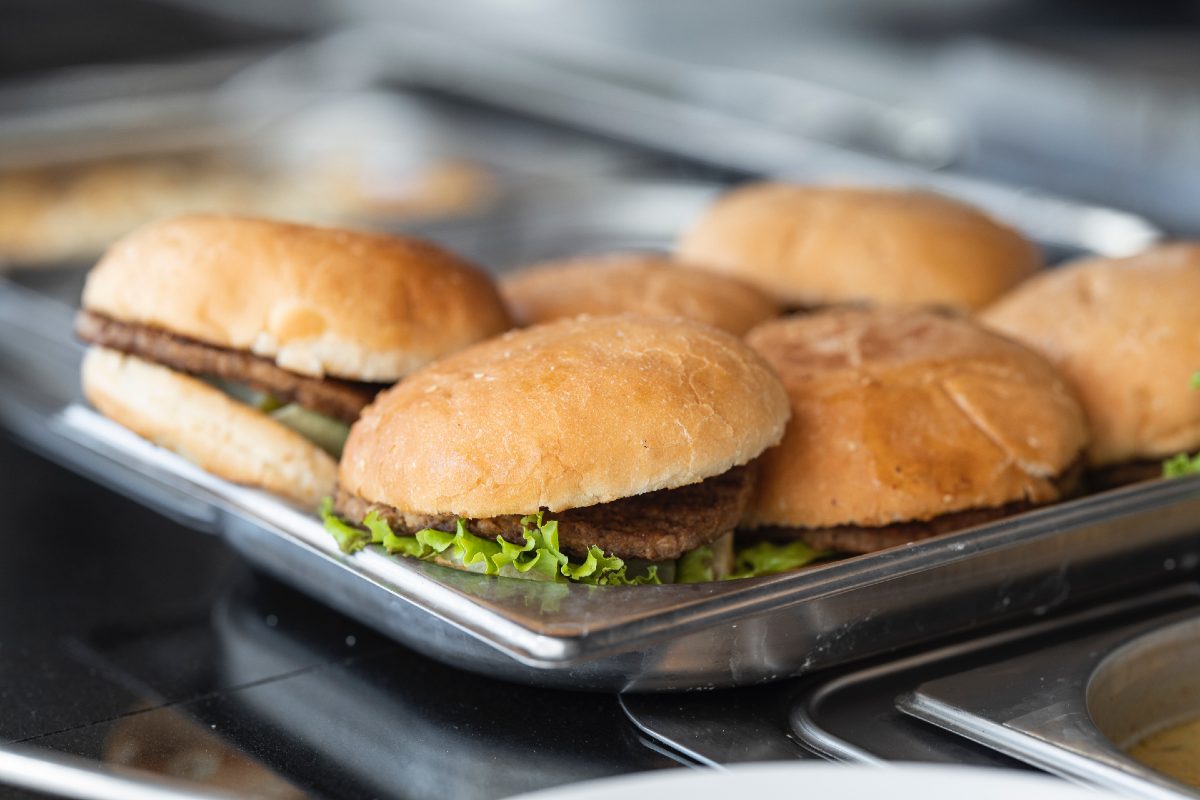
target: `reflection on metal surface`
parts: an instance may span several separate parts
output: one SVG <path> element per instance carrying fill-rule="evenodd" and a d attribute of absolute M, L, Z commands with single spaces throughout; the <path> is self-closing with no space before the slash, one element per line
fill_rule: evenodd
<path fill-rule="evenodd" d="M 312 670 L 296 670 L 297 665 L 319 661 L 320 640 L 304 625 L 282 625 L 269 622 L 270 594 L 247 588 L 224 597 L 214 610 L 213 623 L 218 645 L 217 665 L 223 684 L 246 687 L 264 673 L 287 676 L 277 680 L 259 681 L 251 691 L 234 691 L 228 697 L 240 716 L 281 732 L 293 748 L 347 771 L 366 795 L 418 798 L 475 798 L 505 796 L 551 785 L 567 784 L 611 773 L 606 754 L 567 740 L 545 740 L 529 727 L 535 721 L 558 716 L 586 727 L 599 717 L 596 707 L 617 701 L 597 696 L 567 696 L 503 684 L 450 670 L 393 647 L 370 654 L 347 650 L 351 655 Z M 658 761 L 638 765 L 644 769 Z"/>
<path fill-rule="evenodd" d="M 0 747 L 0 784 L 48 794 L 52 796 L 80 800 L 229 800 L 237 795 L 197 789 L 183 782 L 162 778 L 154 774 L 133 770 L 124 774 L 97 767 L 88 760 L 25 746 L 12 745 Z"/>
<path fill-rule="evenodd" d="M 305 792 L 253 759 L 235 749 L 217 735 L 177 712 L 167 709 L 152 709 L 138 706 L 112 725 L 104 744 L 102 760 L 113 765 L 140 770 L 234 795 L 288 800 L 307 797 Z"/>

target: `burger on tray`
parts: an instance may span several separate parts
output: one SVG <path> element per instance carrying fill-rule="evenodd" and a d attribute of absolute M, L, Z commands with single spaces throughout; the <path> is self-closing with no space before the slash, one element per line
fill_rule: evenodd
<path fill-rule="evenodd" d="M 583 314 L 601 315 L 628 312 L 693 319 L 741 335 L 757 324 L 780 313 L 779 305 L 764 292 L 738 279 L 708 271 L 690 268 L 665 255 L 632 252 L 585 256 L 533 265 L 506 275 L 501 282 L 501 290 L 518 325 L 530 325 Z"/>
<path fill-rule="evenodd" d="M 313 508 L 334 489 L 337 459 L 350 424 L 379 391 L 435 358 L 502 331 L 509 326 L 508 314 L 488 275 L 444 250 L 420 240 L 246 218 L 192 215 L 149 225 L 117 242 L 89 274 L 76 327 L 77 336 L 92 345 L 83 364 L 83 386 L 88 398 L 103 414 L 225 479 L 266 489 Z"/>
<path fill-rule="evenodd" d="M 1162 475 L 1161 458 L 1200 449 L 1200 393 L 1193 388 L 1194 375 L 1200 368 L 1200 244 L 1174 243 L 1123 259 L 1091 259 L 1059 267 L 1026 283 L 981 312 L 981 322 L 1036 349 L 1060 370 L 1080 397 L 1094 434 L 1086 457 L 1095 485 L 1112 485 Z"/>
<path fill-rule="evenodd" d="M 759 486 L 745 518 L 751 534 L 770 540 L 800 540 L 817 549 L 861 554 L 964 528 L 1069 496 L 1078 489 L 1088 430 L 1081 407 L 1064 379 L 1035 352 L 960 317 L 926 310 L 896 309 L 834 309 L 767 322 L 752 331 L 746 338 L 780 374 L 790 397 L 792 416 L 782 443 L 761 458 Z"/>
<path fill-rule="evenodd" d="M 681 238 L 675 252 L 682 261 L 741 279 L 764 290 L 786 305 L 797 309 L 861 302 L 883 305 L 919 304 L 969 310 L 985 305 L 1039 269 L 1042 262 L 1038 248 L 1015 231 L 967 204 L 929 192 L 896 189 L 808 186 L 756 182 L 723 195 Z"/>
<path fill-rule="evenodd" d="M 435 362 L 379 395 L 352 427 L 340 466 L 336 500 L 325 524 L 348 552 L 374 542 L 392 553 L 423 558 L 474 572 L 549 580 L 607 584 L 715 579 L 733 569 L 732 535 L 754 492 L 755 459 L 780 440 L 790 413 L 785 388 L 761 356 L 732 335 L 698 323 L 676 319 L 623 315 L 568 319 L 511 332 Z"/>

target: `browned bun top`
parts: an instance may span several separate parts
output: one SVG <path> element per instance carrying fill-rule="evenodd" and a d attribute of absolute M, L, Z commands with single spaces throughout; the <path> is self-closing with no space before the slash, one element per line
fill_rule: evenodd
<path fill-rule="evenodd" d="M 504 277 L 501 283 L 501 290 L 518 324 L 529 325 L 582 314 L 600 315 L 633 312 L 657 316 L 676 316 L 703 322 L 740 335 L 755 325 L 779 313 L 778 304 L 763 292 L 734 278 L 688 268 L 666 256 L 646 253 L 625 253 L 580 257 L 530 266 Z"/>
<path fill-rule="evenodd" d="M 982 312 L 980 321 L 1037 349 L 1062 371 L 1081 399 L 1094 433 L 1087 459 L 1094 467 L 1200 449 L 1200 392 L 1189 388 L 1190 376 L 1200 369 L 1200 244 L 1178 243 L 1159 247 L 1129 258 L 1087 260 L 1051 270 L 1022 286 Z"/>
<path fill-rule="evenodd" d="M 735 336 L 692 321 L 624 315 L 562 320 L 509 333 L 429 365 L 377 397 L 351 429 L 340 466 L 339 485 L 358 497 L 413 512 L 453 514 L 471 518 L 585 507 L 657 490 L 690 485 L 748 462 L 780 439 L 789 413 L 785 390 L 762 358 Z"/>
<path fill-rule="evenodd" d="M 748 524 L 819 528 L 847 525 L 873 526 L 928 519 L 955 511 L 995 507 L 1019 500 L 1042 504 L 1059 498 L 1055 479 L 1078 459 L 1089 438 L 1082 411 L 1063 379 L 1034 352 L 963 319 L 927 311 L 839 309 L 764 323 L 746 337 L 778 371 L 790 395 L 793 416 L 781 445 L 767 452 L 761 461 L 759 490 L 749 515 Z"/>
<path fill-rule="evenodd" d="M 965 309 L 979 308 L 1036 271 L 1042 263 L 1038 249 L 1019 234 L 970 206 L 929 192 L 893 189 L 804 186 L 758 182 L 734 190 L 717 201 L 680 240 L 676 252 L 681 259 L 750 281 L 789 305 L 814 306 L 864 301 L 885 305 L 927 304 Z"/>
<path fill-rule="evenodd" d="M 377 382 L 392 382 L 434 358 L 506 329 L 510 320 L 491 279 L 482 271 L 435 245 L 415 239 L 238 217 L 195 215 L 150 224 L 116 242 L 89 275 L 83 297 L 83 308 L 126 322 L 145 324 L 219 347 L 250 351 L 296 373 Z"/>

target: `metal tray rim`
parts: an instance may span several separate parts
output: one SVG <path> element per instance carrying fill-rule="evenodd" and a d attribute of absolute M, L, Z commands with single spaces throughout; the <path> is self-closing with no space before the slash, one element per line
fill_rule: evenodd
<path fill-rule="evenodd" d="M 200 470 L 181 457 L 153 445 L 91 410 L 74 404 L 57 416 L 51 425 L 66 438 L 113 461 L 239 517 L 322 558 L 461 629 L 531 667 L 558 667 L 599 657 L 614 651 L 633 649 L 668 629 L 675 634 L 720 623 L 730 623 L 755 614 L 926 571 L 995 548 L 1011 547 L 1029 539 L 1050 536 L 1064 529 L 1135 513 L 1200 494 L 1200 477 L 1147 483 L 1064 503 L 943 537 L 801 571 L 770 577 L 699 586 L 625 587 L 566 586 L 567 592 L 652 592 L 678 601 L 666 608 L 623 619 L 558 625 L 547 631 L 538 611 L 506 616 L 455 591 L 444 579 L 490 581 L 494 579 L 388 556 L 371 548 L 350 556 L 342 554 L 314 517 L 261 491 L 236 486 Z M 500 578 L 515 585 L 526 582 Z"/>

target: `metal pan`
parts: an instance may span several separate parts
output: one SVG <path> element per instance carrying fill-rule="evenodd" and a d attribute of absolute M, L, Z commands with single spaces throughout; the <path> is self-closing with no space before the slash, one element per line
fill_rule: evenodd
<path fill-rule="evenodd" d="M 1186 607 L 1200 614 L 1200 584 L 1186 582 L 1023 624 L 960 637 L 952 641 L 871 659 L 873 663 L 856 665 L 770 686 L 686 695 L 623 695 L 620 703 L 628 716 L 643 734 L 667 747 L 709 767 L 754 761 L 814 758 L 878 765 L 893 761 L 920 761 L 1004 768 L 1024 766 L 1019 762 L 994 750 L 913 719 L 895 708 L 896 696 L 930 680 L 1136 621 L 1158 618 Z"/>
<path fill-rule="evenodd" d="M 1131 758 L 1125 749 L 1159 728 L 1200 715 L 1200 616 L 1194 608 L 1070 641 L 1061 645 L 926 683 L 897 702 L 903 711 L 1064 777 L 1141 797 L 1173 800 L 1200 797 L 1200 790 L 1185 786 Z"/>
<path fill-rule="evenodd" d="M 995 620 L 1044 613 L 1063 604 L 1193 571 L 1200 565 L 1200 542 L 1194 533 L 1200 516 L 1200 479 L 1153 482 L 1066 503 L 959 533 L 796 573 L 760 579 L 700 585 L 626 588 L 569 586 L 487 578 L 370 551 L 344 556 L 311 515 L 263 493 L 229 484 L 144 441 L 79 404 L 76 378 L 81 349 L 70 340 L 70 308 L 9 285 L 0 290 L 0 421 L 42 451 L 190 525 L 218 533 L 266 571 L 424 653 L 453 665 L 521 682 L 578 689 L 656 691 L 753 684 L 796 675 Z"/>

